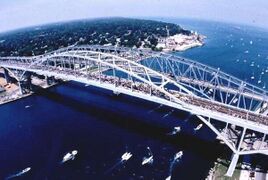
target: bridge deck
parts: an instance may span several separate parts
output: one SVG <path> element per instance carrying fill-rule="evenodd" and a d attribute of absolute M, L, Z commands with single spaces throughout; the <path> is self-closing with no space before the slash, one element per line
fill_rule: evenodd
<path fill-rule="evenodd" d="M 141 92 L 166 99 L 166 100 L 170 100 L 170 97 L 155 89 L 152 89 L 150 85 L 140 82 L 133 82 L 129 80 L 121 78 L 100 74 L 94 73 L 96 74 L 87 74 L 84 72 L 79 71 L 75 71 L 71 69 L 60 69 L 56 67 L 49 67 L 41 65 L 32 66 L 30 71 L 36 72 L 43 71 L 56 72 L 59 74 L 74 75 L 78 77 L 83 77 L 92 80 L 100 81 L 106 83 L 114 84 L 116 86 L 121 86 L 128 89 L 133 91 L 137 91 Z M 167 90 L 168 92 L 176 97 L 181 101 L 187 104 L 189 104 L 199 108 L 205 109 L 216 112 L 226 114 L 232 117 L 240 118 L 242 120 L 246 120 L 254 122 L 259 124 L 263 124 L 268 126 L 268 117 L 263 115 L 241 109 L 229 107 L 224 106 L 219 103 L 213 102 L 207 99 L 197 97 L 176 91 L 172 90 Z M 24 63 L 18 67 L 27 69 L 29 66 Z"/>

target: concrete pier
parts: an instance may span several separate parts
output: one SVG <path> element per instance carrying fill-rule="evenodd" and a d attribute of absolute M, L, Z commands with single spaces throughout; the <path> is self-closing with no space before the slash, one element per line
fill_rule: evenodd
<path fill-rule="evenodd" d="M 226 174 L 225 175 L 229 177 L 233 177 L 232 176 L 236 167 L 237 163 L 239 159 L 239 155 L 237 154 L 233 154 L 231 163 L 228 169 Z"/>
<path fill-rule="evenodd" d="M 6 83 L 10 83 L 11 82 L 11 78 L 7 69 L 4 69 L 4 75 L 6 82 Z"/>

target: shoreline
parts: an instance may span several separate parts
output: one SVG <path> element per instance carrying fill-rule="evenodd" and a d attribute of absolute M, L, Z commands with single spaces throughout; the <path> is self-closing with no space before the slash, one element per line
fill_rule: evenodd
<path fill-rule="evenodd" d="M 260 169 L 256 168 L 251 168 L 251 165 L 239 162 L 237 166 L 232 177 L 225 176 L 225 174 L 227 171 L 229 162 L 225 160 L 218 158 L 213 167 L 211 168 L 207 177 L 206 180 L 215 180 L 219 179 L 232 180 L 246 180 L 244 179 L 253 180 L 266 180 L 268 177 L 268 172 L 260 171 Z"/>
<path fill-rule="evenodd" d="M 3 105 L 14 102 L 21 99 L 26 98 L 35 94 L 36 92 L 31 91 L 30 93 L 24 94 L 17 94 L 15 98 L 12 98 L 5 101 L 1 101 L 1 98 L 0 101 L 0 106 Z M 59 84 L 60 83 L 56 83 L 45 87 L 39 87 L 43 89 L 48 89 Z M 8 94 L 7 96 L 13 96 L 9 94 Z"/>

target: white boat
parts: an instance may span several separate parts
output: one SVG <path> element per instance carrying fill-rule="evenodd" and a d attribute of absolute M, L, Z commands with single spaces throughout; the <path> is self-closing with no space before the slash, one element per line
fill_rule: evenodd
<path fill-rule="evenodd" d="M 149 147 L 147 147 L 148 153 L 149 156 L 143 158 L 142 165 L 148 164 L 152 164 L 153 162 L 153 155 Z"/>
<path fill-rule="evenodd" d="M 32 107 L 30 105 L 26 105 L 25 107 L 26 109 Z"/>
<path fill-rule="evenodd" d="M 176 153 L 174 157 L 174 160 L 177 160 L 183 156 L 183 151 L 179 151 L 181 152 Z"/>
<path fill-rule="evenodd" d="M 24 169 L 21 171 L 21 175 L 22 174 L 26 173 L 31 170 L 31 167 L 28 167 Z"/>
<path fill-rule="evenodd" d="M 194 127 L 194 131 L 197 131 L 201 129 L 203 125 L 204 124 L 199 124 L 195 129 Z"/>
<path fill-rule="evenodd" d="M 149 156 L 151 157 L 144 157 L 142 163 L 142 165 L 151 164 L 153 163 L 153 156 Z"/>
<path fill-rule="evenodd" d="M 175 127 L 174 126 L 174 131 L 175 129 L 177 133 L 178 132 L 181 131 L 181 127 L 179 126 Z"/>
<path fill-rule="evenodd" d="M 236 98 L 231 102 L 234 104 L 236 104 L 238 100 L 238 98 Z"/>
<path fill-rule="evenodd" d="M 28 167 L 19 172 L 15 174 L 9 176 L 5 178 L 6 180 L 21 176 L 22 175 L 30 171 L 31 169 L 31 167 Z"/>
<path fill-rule="evenodd" d="M 262 76 L 260 75 L 258 82 L 259 85 L 262 81 L 261 82 Z"/>
<path fill-rule="evenodd" d="M 173 135 L 177 134 L 181 131 L 181 127 L 179 126 L 175 127 L 174 127 L 172 132 L 168 133 L 168 135 Z"/>
<path fill-rule="evenodd" d="M 62 163 L 63 163 L 70 160 L 74 160 L 74 159 L 78 152 L 77 150 L 73 150 L 72 152 L 69 152 L 66 154 L 65 155 L 63 158 Z"/>
<path fill-rule="evenodd" d="M 121 157 L 121 158 L 122 161 L 126 161 L 130 159 L 132 156 L 133 155 L 129 152 L 125 152 Z"/>
<path fill-rule="evenodd" d="M 171 176 L 169 176 L 164 180 L 171 180 Z"/>

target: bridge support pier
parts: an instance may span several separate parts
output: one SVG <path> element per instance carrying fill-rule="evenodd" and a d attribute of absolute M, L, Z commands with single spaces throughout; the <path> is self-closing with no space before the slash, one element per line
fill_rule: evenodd
<path fill-rule="evenodd" d="M 10 83 L 11 81 L 11 80 L 8 70 L 4 68 L 4 75 L 6 82 L 6 83 Z"/>
<path fill-rule="evenodd" d="M 21 94 L 26 94 L 33 90 L 31 79 L 31 75 L 33 74 L 30 73 L 26 73 L 23 78 L 23 79 L 18 82 Z"/>
<path fill-rule="evenodd" d="M 55 83 L 55 79 L 54 76 L 48 77 L 47 75 L 46 79 L 48 87 L 49 86 Z"/>
<path fill-rule="evenodd" d="M 226 174 L 225 175 L 225 176 L 232 177 L 233 174 L 235 170 L 237 163 L 239 159 L 239 154 L 235 153 L 232 155 L 232 159 L 229 167 Z"/>
<path fill-rule="evenodd" d="M 247 128 L 243 128 L 240 139 L 237 143 L 237 148 L 236 152 L 233 153 L 231 162 L 228 169 L 226 174 L 225 175 L 225 176 L 232 177 L 232 176 L 234 172 L 239 159 L 239 154 L 241 147 L 242 144 L 246 133 Z"/>

